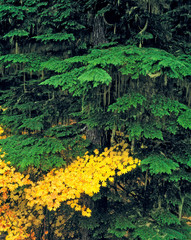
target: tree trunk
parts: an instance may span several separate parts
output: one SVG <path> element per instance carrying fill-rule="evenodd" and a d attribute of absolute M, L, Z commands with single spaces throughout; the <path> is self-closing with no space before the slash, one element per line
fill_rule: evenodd
<path fill-rule="evenodd" d="M 81 240 L 90 240 L 89 236 L 89 232 L 88 229 L 82 228 L 81 231 Z"/>

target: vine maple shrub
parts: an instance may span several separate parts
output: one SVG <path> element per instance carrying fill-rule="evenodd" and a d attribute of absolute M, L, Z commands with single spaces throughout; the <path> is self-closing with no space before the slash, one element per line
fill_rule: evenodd
<path fill-rule="evenodd" d="M 43 206 L 47 206 L 49 210 L 56 210 L 60 206 L 61 202 L 65 202 L 77 211 L 82 210 L 82 215 L 87 216 L 91 216 L 91 210 L 85 207 L 78 204 L 81 194 L 85 193 L 90 196 L 100 191 L 100 187 L 103 186 L 103 187 L 107 185 L 107 180 L 113 182 L 115 174 L 121 175 L 126 173 L 134 169 L 140 161 L 129 156 L 129 151 L 127 148 L 128 145 L 123 143 L 109 149 L 106 148 L 104 152 L 100 153 L 97 149 L 94 151 L 95 155 L 88 155 L 88 151 L 83 158 L 79 157 L 71 164 L 65 169 L 54 169 L 47 174 L 42 181 L 39 181 L 29 189 L 25 189 L 26 193 L 26 198 L 29 200 L 28 205 L 32 207 L 36 204 L 39 204 Z"/>
<path fill-rule="evenodd" d="M 6 240 L 26 239 L 29 238 L 34 239 L 32 234 L 26 232 L 28 223 L 27 219 L 28 211 L 26 212 L 23 208 L 22 204 L 23 200 L 21 196 L 23 191 L 19 191 L 19 188 L 31 184 L 31 182 L 28 178 L 30 177 L 15 171 L 15 168 L 8 165 L 11 163 L 5 163 L 0 158 L 0 233 L 7 232 Z M 17 205 L 16 202 L 17 200 L 19 200 Z M 0 156 L 3 157 L 3 154 Z M 21 197 L 21 199 L 18 198 Z"/>
<path fill-rule="evenodd" d="M 105 148 L 104 152 L 100 153 L 96 148 L 91 156 L 87 152 L 83 157 L 79 157 L 64 169 L 53 169 L 40 180 L 35 183 L 29 180 L 29 175 L 24 176 L 22 173 L 16 172 L 14 168 L 0 159 L 0 200 L 0 233 L 5 232 L 9 233 L 5 239 L 26 239 L 30 237 L 30 239 L 35 239 L 34 234 L 35 230 L 44 218 L 43 211 L 43 207 L 47 207 L 49 211 L 58 209 L 63 201 L 76 211 L 81 211 L 83 216 L 91 217 L 91 209 L 84 205 L 82 205 L 80 201 L 82 194 L 86 194 L 90 197 L 99 192 L 101 187 L 105 187 L 108 182 L 113 182 L 116 175 L 119 176 L 135 169 L 140 162 L 140 160 L 132 158 L 129 154 L 128 146 L 124 141 L 122 143 L 110 148 L 111 149 Z"/>

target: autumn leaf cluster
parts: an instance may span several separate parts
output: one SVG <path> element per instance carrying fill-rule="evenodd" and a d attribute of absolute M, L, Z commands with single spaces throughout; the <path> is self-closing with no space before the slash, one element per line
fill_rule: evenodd
<path fill-rule="evenodd" d="M 47 174 L 42 181 L 37 182 L 37 184 L 25 190 L 27 199 L 30 200 L 28 204 L 32 207 L 36 204 L 44 206 L 48 205 L 47 206 L 49 210 L 55 210 L 59 207 L 62 202 L 66 202 L 68 204 L 77 211 L 82 211 L 82 215 L 87 216 L 91 216 L 91 210 L 82 205 L 82 207 L 78 204 L 81 194 L 85 194 L 90 196 L 90 197 L 99 192 L 101 186 L 105 187 L 107 185 L 107 181 L 113 182 L 116 174 L 119 176 L 128 172 L 132 170 L 136 167 L 139 162 L 139 159 L 134 159 L 129 156 L 129 152 L 127 148 L 127 144 L 123 143 L 109 149 L 106 148 L 104 152 L 100 153 L 97 149 L 93 151 L 96 154 L 89 155 L 88 151 L 83 158 L 79 157 L 71 164 L 65 169 L 54 169 Z"/>
<path fill-rule="evenodd" d="M 31 182 L 29 179 L 29 175 L 25 176 L 17 171 L 12 167 L 8 165 L 11 163 L 6 163 L 0 159 L 0 232 L 7 232 L 6 240 L 12 240 L 25 239 L 29 237 L 32 239 L 33 234 L 27 233 L 26 231 L 28 222 L 27 221 L 28 209 L 23 209 L 25 208 L 26 200 L 22 194 L 23 192 L 22 188 L 31 184 Z M 2 153 L 1 157 L 4 155 Z"/>
<path fill-rule="evenodd" d="M 0 220 L 0 232 L 7 232 L 7 236 L 6 240 L 13 239 L 26 239 L 28 238 L 35 239 L 34 233 L 36 228 L 41 225 L 43 220 L 45 217 L 43 209 L 46 207 L 49 211 L 55 211 L 60 207 L 62 203 L 65 203 L 76 211 L 81 211 L 82 215 L 89 217 L 91 216 L 91 209 L 80 202 L 81 198 L 84 194 L 92 197 L 94 194 L 99 192 L 101 187 L 106 187 L 108 182 L 113 182 L 116 175 L 119 176 L 135 169 L 140 162 L 138 159 L 133 159 L 129 154 L 128 145 L 123 142 L 109 149 L 107 148 L 101 153 L 96 149 L 93 154 L 86 153 L 83 157 L 79 157 L 64 169 L 53 169 L 40 180 L 36 182 L 29 180 L 29 175 L 25 175 L 18 172 L 9 164 L 0 159 Z"/>

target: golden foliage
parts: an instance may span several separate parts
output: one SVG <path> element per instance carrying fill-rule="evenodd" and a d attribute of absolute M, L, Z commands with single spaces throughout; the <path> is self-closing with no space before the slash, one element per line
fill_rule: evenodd
<path fill-rule="evenodd" d="M 0 159 L 0 232 L 7 232 L 6 240 L 19 240 L 26 239 L 30 237 L 31 239 L 35 239 L 32 232 L 28 234 L 26 231 L 28 222 L 26 216 L 26 198 L 22 195 L 23 191 L 21 190 L 23 186 L 28 185 L 32 183 L 29 179 L 29 175 L 25 176 L 20 173 L 15 171 L 15 168 L 9 166 L 9 163 L 6 163 Z M 0 156 L 3 157 L 3 155 Z"/>
<path fill-rule="evenodd" d="M 82 215 L 89 217 L 91 216 L 91 210 L 80 202 L 84 193 L 90 197 L 99 192 L 101 187 L 107 186 L 108 182 L 113 182 L 116 175 L 120 176 L 134 169 L 141 162 L 137 159 L 133 159 L 129 154 L 128 145 L 122 142 L 122 144 L 118 144 L 114 147 L 107 149 L 107 148 L 100 154 L 97 148 L 91 156 L 87 151 L 83 157 L 79 157 L 64 169 L 54 169 L 45 175 L 42 180 L 35 182 L 29 181 L 29 175 L 22 174 L 16 171 L 14 167 L 0 159 L 0 233 L 5 232 L 7 233 L 6 240 L 21 240 L 28 239 L 35 240 L 35 233 L 45 222 L 46 217 L 44 211 L 45 208 L 56 211 L 63 202 L 67 204 L 76 211 L 81 211 Z M 64 226 L 68 218 L 62 215 L 55 221 L 55 230 L 59 228 L 60 225 Z M 41 239 L 45 239 L 48 233 L 46 229 Z M 54 233 L 60 235 L 60 230 Z M 2 153 L 1 158 L 4 157 Z"/>
<path fill-rule="evenodd" d="M 32 207 L 36 204 L 39 205 L 46 206 L 50 211 L 59 208 L 61 203 L 65 202 L 77 211 L 81 211 L 83 216 L 91 216 L 91 211 L 90 209 L 80 205 L 79 201 L 82 194 L 86 194 L 90 196 L 90 197 L 99 192 L 101 186 L 106 186 L 108 181 L 113 182 L 116 174 L 119 176 L 133 170 L 137 165 L 140 161 L 129 156 L 129 151 L 127 148 L 127 144 L 123 143 L 121 144 L 117 144 L 116 146 L 109 149 L 105 149 L 105 151 L 101 153 L 96 149 L 94 152 L 94 155 L 89 155 L 88 152 L 81 158 L 79 157 L 71 164 L 65 169 L 54 169 L 45 176 L 43 180 L 37 182 L 37 184 L 32 186 L 31 188 L 25 189 L 26 193 L 26 197 L 29 201 L 28 200 L 28 205 Z"/>

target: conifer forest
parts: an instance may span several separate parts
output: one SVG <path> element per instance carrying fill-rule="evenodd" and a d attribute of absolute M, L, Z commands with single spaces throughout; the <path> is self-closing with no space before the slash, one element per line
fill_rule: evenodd
<path fill-rule="evenodd" d="M 0 240 L 183 240 L 191 240 L 191 4 L 189 0 L 0 0 Z"/>

